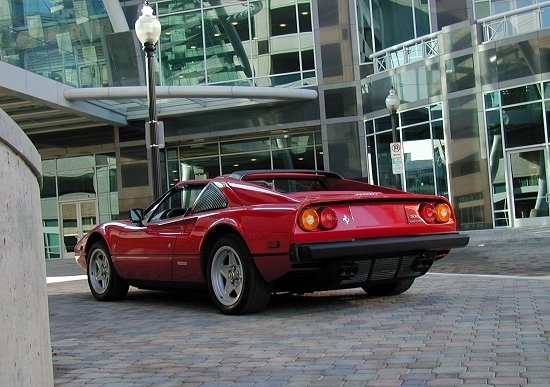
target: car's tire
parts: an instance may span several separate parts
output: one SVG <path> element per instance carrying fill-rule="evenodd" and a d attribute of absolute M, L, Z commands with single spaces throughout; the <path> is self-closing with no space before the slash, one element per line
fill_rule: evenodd
<path fill-rule="evenodd" d="M 232 315 L 253 313 L 263 310 L 269 302 L 271 295 L 271 288 L 261 276 L 258 271 L 246 246 L 239 237 L 232 235 L 226 235 L 217 241 L 212 247 L 207 264 L 207 278 L 210 295 L 214 303 L 221 312 Z"/>
<path fill-rule="evenodd" d="M 407 279 L 385 284 L 379 285 L 367 285 L 362 287 L 365 292 L 370 295 L 375 297 L 384 296 L 392 296 L 397 295 L 403 293 L 409 289 L 413 285 L 415 278 L 411 278 Z"/>
<path fill-rule="evenodd" d="M 93 243 L 88 253 L 87 274 L 89 287 L 93 296 L 100 301 L 105 301 L 118 300 L 124 298 L 128 292 L 129 286 L 116 272 L 112 262 L 109 250 L 103 241 L 98 241 Z"/>

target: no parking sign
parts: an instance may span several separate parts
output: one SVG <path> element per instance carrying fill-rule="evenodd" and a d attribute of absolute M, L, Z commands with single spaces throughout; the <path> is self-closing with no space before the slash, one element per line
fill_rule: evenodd
<path fill-rule="evenodd" d="M 393 174 L 402 174 L 403 170 L 402 144 L 399 142 L 394 142 L 390 143 L 390 151 L 392 163 L 392 168 Z"/>

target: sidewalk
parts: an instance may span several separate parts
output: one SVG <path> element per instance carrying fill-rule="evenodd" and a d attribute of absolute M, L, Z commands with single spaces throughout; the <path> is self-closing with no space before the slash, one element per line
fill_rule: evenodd
<path fill-rule="evenodd" d="M 436 272 L 470 274 L 504 275 L 521 276 L 550 276 L 550 227 L 538 227 L 536 228 L 515 228 L 480 230 L 463 232 L 471 236 L 469 243 L 465 248 L 452 250 L 448 257 L 435 263 L 429 272 Z"/>
<path fill-rule="evenodd" d="M 59 387 L 184 386 L 210 387 L 251 386 L 319 387 L 326 386 L 501 386 L 548 386 L 550 350 L 548 335 L 550 331 L 550 279 L 550 255 L 548 247 L 550 228 L 543 229 L 487 230 L 466 232 L 472 237 L 469 246 L 454 251 L 447 257 L 436 262 L 428 274 L 417 279 L 410 291 L 395 297 L 368 297 L 360 288 L 295 296 L 286 294 L 274 295 L 267 309 L 261 313 L 242 316 L 227 316 L 218 312 L 205 293 L 180 292 L 172 293 L 132 289 L 124 300 L 113 302 L 97 302 L 90 293 L 83 272 L 72 259 L 47 261 L 48 280 L 66 279 L 50 277 L 68 275 L 72 281 L 48 284 L 48 296 L 55 385 Z M 465 273 L 498 275 L 460 275 Z"/>

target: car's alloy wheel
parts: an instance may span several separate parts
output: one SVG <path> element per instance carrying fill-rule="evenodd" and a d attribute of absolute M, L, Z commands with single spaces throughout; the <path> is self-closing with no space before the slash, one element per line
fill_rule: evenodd
<path fill-rule="evenodd" d="M 219 309 L 225 314 L 238 314 L 253 313 L 263 309 L 267 306 L 271 295 L 271 289 L 259 274 L 245 245 L 237 236 L 227 235 L 214 244 L 208 261 L 208 281 L 211 298 Z"/>
<path fill-rule="evenodd" d="M 98 241 L 93 244 L 89 251 L 88 260 L 88 268 L 87 273 L 89 286 L 92 293 L 95 298 L 102 301 L 114 300 L 122 298 L 127 294 L 129 287 L 118 275 L 113 267 L 108 248 L 103 242 Z"/>
<path fill-rule="evenodd" d="M 372 296 L 388 296 L 397 295 L 403 293 L 409 289 L 413 285 L 415 278 L 407 279 L 385 284 L 379 285 L 368 285 L 362 287 L 364 291 L 368 294 Z"/>

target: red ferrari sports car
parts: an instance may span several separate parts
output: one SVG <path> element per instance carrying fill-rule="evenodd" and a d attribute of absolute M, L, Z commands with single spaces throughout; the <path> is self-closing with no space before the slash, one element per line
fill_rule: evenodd
<path fill-rule="evenodd" d="M 435 261 L 446 256 L 451 249 L 467 246 L 469 237 L 458 232 L 454 213 L 447 199 L 439 196 L 414 194 L 346 179 L 333 172 L 295 170 L 243 171 L 210 179 L 184 181 L 177 184 L 145 210 L 131 209 L 128 220 L 112 221 L 97 226 L 76 244 L 75 253 L 77 263 L 86 270 L 90 289 L 95 299 L 103 301 L 121 299 L 127 294 L 130 286 L 147 289 L 174 290 L 192 286 L 206 286 L 215 305 L 225 314 L 241 314 L 257 312 L 265 308 L 274 292 L 302 293 L 315 291 L 359 287 L 372 296 L 397 295 L 409 289 L 416 278 L 426 273 Z"/>

